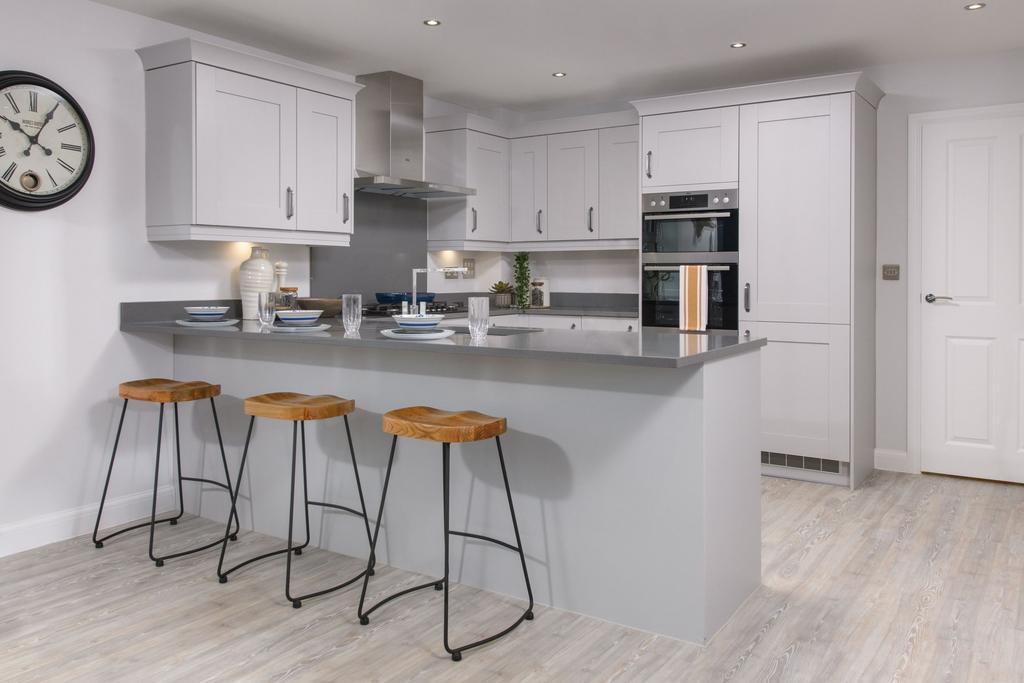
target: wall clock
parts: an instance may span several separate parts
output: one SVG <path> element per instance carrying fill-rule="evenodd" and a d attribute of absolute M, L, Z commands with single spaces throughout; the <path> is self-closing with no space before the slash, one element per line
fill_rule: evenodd
<path fill-rule="evenodd" d="M 53 81 L 38 75 L 21 71 L 0 71 L 0 205 L 19 210 L 45 210 L 65 203 L 77 194 L 87 182 L 92 169 L 95 150 L 91 127 L 82 109 L 69 93 Z"/>

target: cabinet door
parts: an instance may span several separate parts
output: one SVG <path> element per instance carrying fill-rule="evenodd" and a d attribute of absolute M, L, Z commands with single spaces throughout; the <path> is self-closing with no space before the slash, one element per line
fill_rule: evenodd
<path fill-rule="evenodd" d="M 297 107 L 297 182 L 296 208 L 298 229 L 311 231 L 352 232 L 353 154 L 353 122 L 351 101 L 304 90 L 298 90 Z"/>
<path fill-rule="evenodd" d="M 642 120 L 643 151 L 642 188 L 660 191 L 681 186 L 722 185 L 735 186 L 738 180 L 739 136 L 737 107 L 723 108 L 645 116 Z"/>
<path fill-rule="evenodd" d="M 507 140 L 475 131 L 467 131 L 467 179 L 469 186 L 477 189 L 477 194 L 467 199 L 468 216 L 467 239 L 505 242 L 509 241 L 509 205 L 508 201 L 509 181 L 509 152 Z"/>
<path fill-rule="evenodd" d="M 516 242 L 542 240 L 547 239 L 547 196 L 548 173 L 547 136 L 512 139 L 509 143 L 510 162 L 509 167 L 510 207 L 510 219 L 511 241 Z"/>
<path fill-rule="evenodd" d="M 633 238 L 639 239 L 641 222 L 638 174 L 639 170 L 639 125 L 603 129 L 599 131 L 599 190 L 600 220 L 599 235 L 601 239 Z"/>
<path fill-rule="evenodd" d="M 598 150 L 599 138 L 597 130 L 548 135 L 548 204 L 550 216 L 548 240 L 577 240 L 597 238 L 599 222 L 598 210 L 599 182 Z"/>
<path fill-rule="evenodd" d="M 201 224 L 253 227 L 296 229 L 294 194 L 296 187 L 296 88 L 278 83 L 198 64 L 196 68 L 196 223 Z"/>
<path fill-rule="evenodd" d="M 740 240 L 741 291 L 749 285 L 749 306 L 741 305 L 741 319 L 768 321 L 848 324 L 850 320 L 851 140 L 851 94 L 836 95 L 743 106 L 741 115 Z"/>
<path fill-rule="evenodd" d="M 536 314 L 527 315 L 529 327 L 545 329 L 550 329 L 573 330 L 577 331 L 582 329 L 582 318 L 577 316 L 567 316 Z"/>
<path fill-rule="evenodd" d="M 848 462 L 850 451 L 850 327 L 845 325 L 820 325 L 754 322 L 740 324 L 741 335 L 748 330 L 753 337 L 766 337 L 769 342 L 762 352 L 762 431 L 761 450 L 766 451 Z"/>
<path fill-rule="evenodd" d="M 640 329 L 639 320 L 634 318 L 588 317 L 582 317 L 582 329 L 585 331 L 605 331 L 628 332 L 635 332 Z"/>

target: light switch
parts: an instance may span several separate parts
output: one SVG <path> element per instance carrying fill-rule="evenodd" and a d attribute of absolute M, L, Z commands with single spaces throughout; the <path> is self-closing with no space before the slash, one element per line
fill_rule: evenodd
<path fill-rule="evenodd" d="M 900 264 L 882 264 L 882 280 L 897 281 L 900 279 Z"/>

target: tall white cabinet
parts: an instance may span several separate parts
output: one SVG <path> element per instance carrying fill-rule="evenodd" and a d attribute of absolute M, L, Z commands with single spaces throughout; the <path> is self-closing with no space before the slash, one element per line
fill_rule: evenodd
<path fill-rule="evenodd" d="M 766 474 L 857 485 L 873 471 L 875 423 L 874 351 L 876 107 L 883 93 L 857 73 L 634 102 L 642 116 L 642 165 L 653 150 L 651 174 L 642 168 L 642 186 L 688 190 L 698 186 L 739 186 L 739 333 L 770 340 L 762 353 L 762 460 Z M 669 148 L 682 157 L 699 149 L 702 161 L 657 161 Z M 728 165 L 736 155 L 735 175 Z"/>
<path fill-rule="evenodd" d="M 150 241 L 204 240 L 348 246 L 352 232 L 353 154 L 354 131 L 353 102 L 360 85 L 188 39 L 139 49 L 146 71 L 147 179 L 147 224 Z"/>

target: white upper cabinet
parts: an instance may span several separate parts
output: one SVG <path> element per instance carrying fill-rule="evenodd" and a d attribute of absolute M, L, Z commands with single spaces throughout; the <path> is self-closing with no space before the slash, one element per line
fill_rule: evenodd
<path fill-rule="evenodd" d="M 196 220 L 199 224 L 261 228 L 295 229 L 296 224 L 294 194 L 296 186 L 296 88 L 200 64 L 196 68 Z"/>
<path fill-rule="evenodd" d="M 547 239 L 548 218 L 547 213 L 548 167 L 547 144 L 547 135 L 509 140 L 509 156 L 510 219 L 511 241 L 521 242 Z"/>
<path fill-rule="evenodd" d="M 201 240 L 348 246 L 352 230 L 353 154 L 353 103 L 359 84 L 187 39 L 139 49 L 146 72 L 147 221 L 150 241 Z"/>
<path fill-rule="evenodd" d="M 851 250 L 851 140 L 852 94 L 842 94 L 747 105 L 741 109 L 740 230 L 741 289 L 745 292 L 740 311 L 741 320 L 850 324 Z"/>
<path fill-rule="evenodd" d="M 496 242 L 507 243 L 509 239 L 509 141 L 504 138 L 467 129 L 458 129 L 426 133 L 425 138 L 426 175 L 433 181 L 469 187 L 476 190 L 476 194 L 465 198 L 432 199 L 428 205 L 428 238 L 435 248 L 463 248 L 466 242 Z"/>
<path fill-rule="evenodd" d="M 739 111 L 737 107 L 722 108 L 644 116 L 642 120 L 642 186 L 644 190 L 661 191 L 685 189 L 698 189 L 703 186 L 735 187 L 738 180 L 739 139 L 738 122 Z"/>
<path fill-rule="evenodd" d="M 598 160 L 599 138 L 597 130 L 548 135 L 548 195 L 549 219 L 548 240 L 584 240 L 597 238 L 599 227 L 598 201 L 599 191 L 599 165 Z"/>
<path fill-rule="evenodd" d="M 639 160 L 639 125 L 600 129 L 599 134 L 599 194 L 600 224 L 598 232 L 600 239 L 638 239 L 640 232 L 640 202 L 638 178 Z"/>
<path fill-rule="evenodd" d="M 297 104 L 298 135 L 297 140 L 297 187 L 302 189 L 297 199 L 297 226 L 299 230 L 343 232 L 351 233 L 353 224 L 353 147 L 351 143 L 353 132 L 353 105 L 351 101 L 299 89 Z"/>

